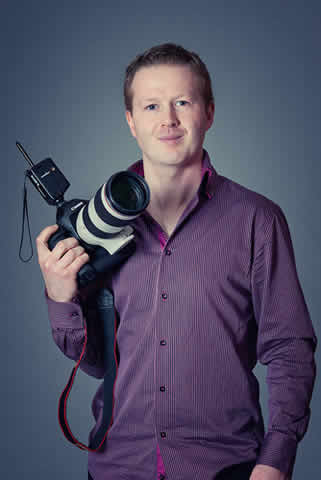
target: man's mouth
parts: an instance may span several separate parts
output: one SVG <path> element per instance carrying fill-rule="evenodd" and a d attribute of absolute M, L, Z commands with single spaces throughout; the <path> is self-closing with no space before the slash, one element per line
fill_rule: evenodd
<path fill-rule="evenodd" d="M 183 137 L 183 135 L 181 134 L 177 134 L 175 135 L 166 135 L 159 137 L 159 140 L 165 143 L 169 143 L 169 144 L 173 143 L 174 144 L 179 142 Z"/>

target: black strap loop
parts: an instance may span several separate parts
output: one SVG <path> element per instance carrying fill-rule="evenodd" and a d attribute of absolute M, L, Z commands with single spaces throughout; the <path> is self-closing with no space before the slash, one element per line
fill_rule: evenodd
<path fill-rule="evenodd" d="M 27 172 L 25 174 L 23 193 L 23 207 L 22 228 L 21 237 L 19 251 L 19 257 L 22 262 L 26 263 L 30 261 L 33 256 L 33 248 L 31 236 L 30 225 L 28 209 L 27 196 L 27 190 L 26 186 Z M 31 250 L 29 257 L 23 259 L 22 252 L 24 238 L 25 224 L 25 218 L 27 221 L 27 225 L 29 237 L 29 242 Z"/>

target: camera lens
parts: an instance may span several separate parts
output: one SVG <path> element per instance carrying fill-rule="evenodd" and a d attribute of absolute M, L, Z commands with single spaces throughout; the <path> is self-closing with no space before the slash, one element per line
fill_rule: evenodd
<path fill-rule="evenodd" d="M 91 245 L 96 245 L 100 244 L 102 239 L 107 239 L 116 235 L 134 219 L 144 211 L 148 205 L 150 197 L 149 187 L 142 177 L 132 172 L 127 171 L 123 171 L 115 174 L 109 179 L 107 183 L 102 185 L 88 203 L 77 213 L 76 226 L 76 230 L 81 239 L 85 242 Z"/>
<path fill-rule="evenodd" d="M 140 176 L 132 172 L 120 172 L 112 176 L 106 186 L 106 196 L 111 205 L 118 213 L 130 216 L 133 215 L 135 216 L 142 212 L 147 206 L 149 202 L 149 189 L 144 179 Z"/>

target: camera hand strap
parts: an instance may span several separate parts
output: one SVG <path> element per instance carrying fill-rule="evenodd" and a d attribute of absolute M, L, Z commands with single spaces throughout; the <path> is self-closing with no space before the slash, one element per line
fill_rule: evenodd
<path fill-rule="evenodd" d="M 21 237 L 19 251 L 19 256 L 20 260 L 26 263 L 30 261 L 33 255 L 33 249 L 30 229 L 30 225 L 28 209 L 27 196 L 27 190 L 26 186 L 27 172 L 25 175 L 23 193 L 23 207 L 22 226 Z M 27 225 L 29 237 L 29 241 L 31 250 L 29 257 L 25 258 L 23 258 L 22 254 L 22 250 L 24 238 L 25 226 L 25 220 L 27 220 Z"/>
<path fill-rule="evenodd" d="M 97 316 L 97 321 L 102 321 L 104 336 L 104 361 L 105 371 L 103 387 L 103 413 L 101 425 L 88 446 L 76 439 L 72 433 L 67 420 L 67 403 L 69 395 L 75 379 L 76 374 L 85 353 L 87 342 L 87 328 L 85 324 L 85 339 L 80 357 L 72 371 L 68 382 L 59 399 L 58 415 L 60 426 L 67 440 L 83 450 L 92 451 L 98 451 L 102 446 L 106 438 L 112 422 L 113 408 L 114 400 L 113 393 L 117 370 L 116 339 L 116 316 L 113 301 L 112 293 L 106 288 L 102 288 L 94 298 L 94 309 Z"/>

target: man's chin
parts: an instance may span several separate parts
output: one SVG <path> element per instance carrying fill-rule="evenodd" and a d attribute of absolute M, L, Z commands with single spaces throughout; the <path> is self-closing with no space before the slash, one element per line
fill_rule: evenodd
<path fill-rule="evenodd" d="M 157 155 L 158 156 L 153 157 L 152 162 L 154 165 L 165 166 L 174 166 L 183 165 L 185 162 L 185 156 L 181 154 L 175 153 L 176 154 L 171 153 L 171 154 L 165 152 L 165 153 Z"/>

